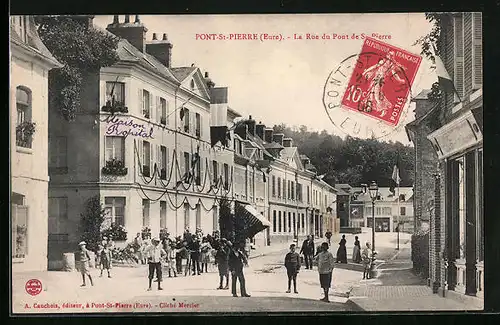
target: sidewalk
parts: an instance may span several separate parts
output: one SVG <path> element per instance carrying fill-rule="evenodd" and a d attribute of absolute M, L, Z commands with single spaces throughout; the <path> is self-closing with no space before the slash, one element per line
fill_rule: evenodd
<path fill-rule="evenodd" d="M 349 302 L 354 309 L 360 311 L 425 311 L 482 310 L 483 306 L 478 305 L 466 304 L 449 298 L 445 298 L 432 293 L 431 288 L 425 285 L 425 281 L 414 274 L 412 269 L 411 254 L 411 247 L 403 247 L 390 260 L 378 266 L 377 270 L 378 274 L 377 278 L 368 280 L 361 280 L 359 284 L 351 290 Z"/>

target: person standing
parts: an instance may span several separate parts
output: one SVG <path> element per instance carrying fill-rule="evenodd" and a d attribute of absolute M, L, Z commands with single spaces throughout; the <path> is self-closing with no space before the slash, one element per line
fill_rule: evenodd
<path fill-rule="evenodd" d="M 325 234 L 326 239 L 327 238 L 329 246 L 330 244 L 331 246 L 331 242 L 332 232 L 331 231 L 327 231 Z"/>
<path fill-rule="evenodd" d="M 306 265 L 306 269 L 311 269 L 312 271 L 313 265 L 313 259 L 315 248 L 314 242 L 311 236 L 309 234 L 306 239 L 303 243 L 301 249 L 299 253 L 304 255 L 305 265 Z"/>
<path fill-rule="evenodd" d="M 142 243 L 143 242 L 142 238 L 141 233 L 137 233 L 136 236 L 133 241 L 133 246 L 136 256 L 137 262 L 138 260 L 141 264 L 145 264 L 144 261 L 144 259 L 142 255 L 143 250 Z"/>
<path fill-rule="evenodd" d="M 190 256 L 192 265 L 192 275 L 201 275 L 200 268 L 200 243 L 198 239 L 193 237 L 193 241 L 189 244 L 188 243 L 188 248 L 190 252 Z"/>
<path fill-rule="evenodd" d="M 208 265 L 210 262 L 212 247 L 207 237 L 203 237 L 202 243 L 200 247 L 201 257 L 201 271 L 207 273 L 208 273 Z"/>
<path fill-rule="evenodd" d="M 146 253 L 147 258 L 149 266 L 149 273 L 148 277 L 149 281 L 149 286 L 147 290 L 150 291 L 152 290 L 151 287 L 155 272 L 157 276 L 158 280 L 158 290 L 163 290 L 161 286 L 162 278 L 162 270 L 161 263 L 162 259 L 166 257 L 166 253 L 160 244 L 160 241 L 156 238 L 154 238 L 151 245 L 147 248 Z"/>
<path fill-rule="evenodd" d="M 361 263 L 361 250 L 360 243 L 358 237 L 359 236 L 355 236 L 355 239 L 353 251 L 353 262 L 356 263 Z"/>
<path fill-rule="evenodd" d="M 86 248 L 86 243 L 87 242 L 83 241 L 79 243 L 79 248 L 78 255 L 80 263 L 80 270 L 82 277 L 83 282 L 81 286 L 83 287 L 86 286 L 86 280 L 85 276 L 88 276 L 89 279 L 92 286 L 93 286 L 93 282 L 89 269 L 90 268 L 89 263 L 90 259 L 90 255 L 87 249 Z"/>
<path fill-rule="evenodd" d="M 108 247 L 103 247 L 99 244 L 100 249 L 98 253 L 99 261 L 99 265 L 101 269 L 100 276 L 102 278 L 104 269 L 106 269 L 108 274 L 108 278 L 111 278 L 110 272 L 111 264 L 111 252 Z"/>
<path fill-rule="evenodd" d="M 329 302 L 328 293 L 331 286 L 332 277 L 332 273 L 334 268 L 335 261 L 333 256 L 328 250 L 329 246 L 326 242 L 321 245 L 321 252 L 316 256 L 316 260 L 318 264 L 318 271 L 320 280 L 320 284 L 324 291 L 324 297 L 319 300 L 326 302 Z"/>
<path fill-rule="evenodd" d="M 245 283 L 245 279 L 243 271 L 244 266 L 246 263 L 246 259 L 243 251 L 242 245 L 238 245 L 236 248 L 232 246 L 231 242 L 227 242 L 230 248 L 228 263 L 229 269 L 231 273 L 232 287 L 231 285 L 232 293 L 233 297 L 237 297 L 236 284 L 238 280 L 240 283 L 240 289 L 241 297 L 251 297 L 246 291 Z"/>
<path fill-rule="evenodd" d="M 166 265 L 168 270 L 169 278 L 172 277 L 172 273 L 173 271 L 174 277 L 177 277 L 176 266 L 176 257 L 175 248 L 174 244 L 169 242 L 169 243 L 166 247 Z"/>
<path fill-rule="evenodd" d="M 371 247 L 369 242 L 367 242 L 362 252 L 361 257 L 363 265 L 363 279 L 370 279 L 370 274 L 371 262 Z"/>
<path fill-rule="evenodd" d="M 216 253 L 215 258 L 216 263 L 218 267 L 220 282 L 220 286 L 219 284 L 218 290 L 222 289 L 226 290 L 229 289 L 229 269 L 228 265 L 229 253 L 229 248 L 227 244 L 227 240 L 223 237 L 220 241 L 219 248 Z M 223 288 L 224 277 L 225 279 L 225 285 Z"/>
<path fill-rule="evenodd" d="M 339 243 L 339 247 L 337 251 L 337 255 L 336 262 L 339 263 L 347 263 L 347 259 L 346 242 L 345 235 L 342 235 L 342 238 Z"/>
<path fill-rule="evenodd" d="M 293 280 L 294 293 L 298 294 L 296 281 L 297 277 L 300 267 L 300 255 L 295 251 L 296 247 L 296 244 L 290 244 L 290 251 L 286 254 L 284 264 L 287 270 L 288 282 L 288 289 L 286 293 L 291 293 L 291 283 Z"/>

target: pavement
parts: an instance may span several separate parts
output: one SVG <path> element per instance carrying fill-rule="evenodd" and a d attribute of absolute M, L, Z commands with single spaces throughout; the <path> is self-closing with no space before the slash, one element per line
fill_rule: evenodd
<path fill-rule="evenodd" d="M 371 312 L 376 311 L 449 311 L 482 310 L 484 307 L 481 300 L 477 299 L 477 304 L 466 303 L 432 293 L 432 289 L 426 285 L 425 281 L 413 273 L 411 258 L 411 246 L 406 244 L 401 246 L 394 256 L 377 267 L 378 275 L 376 278 L 368 280 L 361 280 L 358 285 L 354 286 L 349 297 L 349 302 L 354 310 Z"/>

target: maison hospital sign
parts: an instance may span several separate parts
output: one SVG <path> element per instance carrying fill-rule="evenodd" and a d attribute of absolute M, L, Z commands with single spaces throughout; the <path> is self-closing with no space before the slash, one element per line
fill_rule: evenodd
<path fill-rule="evenodd" d="M 134 119 L 128 118 L 128 119 L 117 117 L 119 116 L 108 115 L 105 119 L 100 121 L 107 123 L 106 135 L 111 136 L 122 136 L 126 138 L 130 135 L 147 139 L 148 138 L 153 139 L 153 127 L 149 127 L 148 125 L 141 123 L 135 123 Z"/>

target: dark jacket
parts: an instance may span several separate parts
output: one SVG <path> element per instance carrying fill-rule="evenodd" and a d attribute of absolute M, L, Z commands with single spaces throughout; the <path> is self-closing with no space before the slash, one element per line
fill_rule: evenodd
<path fill-rule="evenodd" d="M 229 253 L 228 265 L 231 272 L 233 271 L 238 272 L 242 271 L 245 263 L 246 259 L 243 252 L 240 251 L 239 250 L 237 256 L 235 250 L 231 249 Z"/>
<path fill-rule="evenodd" d="M 176 255 L 177 258 L 186 259 L 188 258 L 188 251 L 186 247 L 182 246 L 181 246 L 177 252 Z"/>
<path fill-rule="evenodd" d="M 300 264 L 300 256 L 298 253 L 294 252 L 288 252 L 285 257 L 285 261 L 284 264 L 287 270 L 294 271 L 299 270 L 301 265 Z"/>
<path fill-rule="evenodd" d="M 300 251 L 299 254 L 312 255 L 314 255 L 315 250 L 315 246 L 314 241 L 310 240 L 312 241 L 305 240 L 303 243 Z"/>
<path fill-rule="evenodd" d="M 217 251 L 215 257 L 215 259 L 219 264 L 224 263 L 228 263 L 229 255 L 229 249 L 226 247 L 220 247 Z"/>
<path fill-rule="evenodd" d="M 200 242 L 196 240 L 194 241 L 193 241 L 189 244 L 188 245 L 188 249 L 189 249 L 191 254 L 199 254 L 200 252 Z"/>

